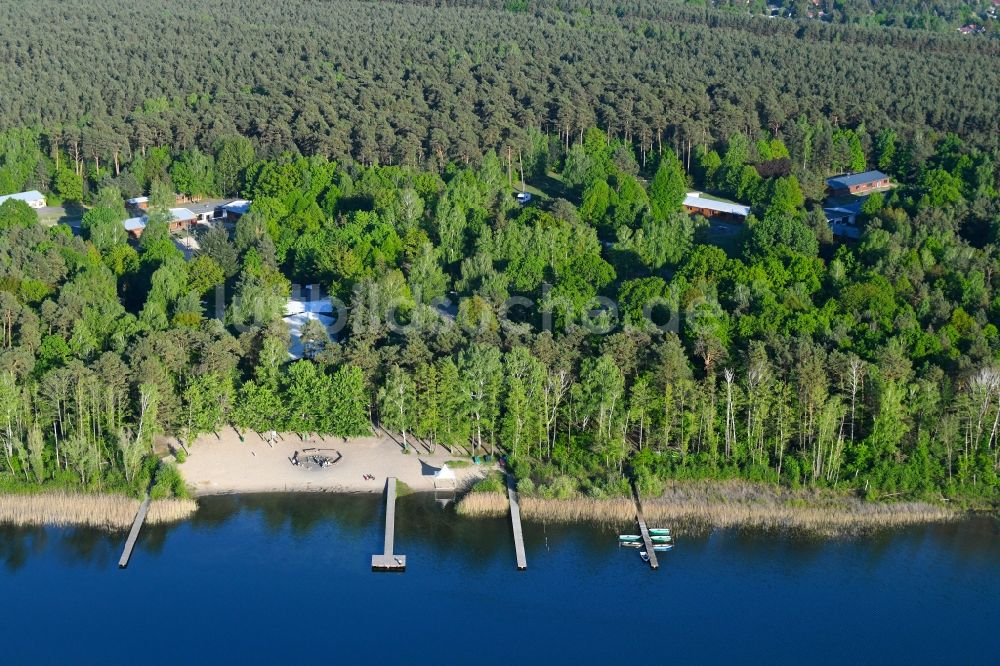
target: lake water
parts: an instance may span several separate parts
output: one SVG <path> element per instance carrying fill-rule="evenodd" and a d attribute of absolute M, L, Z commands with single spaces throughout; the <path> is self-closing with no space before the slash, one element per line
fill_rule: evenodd
<path fill-rule="evenodd" d="M 422 494 L 399 499 L 395 550 L 408 555 L 405 574 L 371 573 L 370 557 L 382 544 L 382 501 L 377 497 L 316 494 L 204 498 L 193 520 L 167 528 L 145 528 L 127 571 L 116 568 L 125 535 L 86 529 L 0 529 L 0 663 L 284 663 L 306 660 L 317 663 L 550 663 L 602 664 L 644 661 L 868 663 L 993 663 L 1000 648 L 1000 528 L 993 518 L 901 530 L 858 539 L 828 540 L 732 530 L 679 536 L 675 550 L 662 554 L 660 571 L 651 571 L 632 549 L 617 548 L 615 530 L 583 526 L 525 525 L 528 571 L 516 572 L 509 520 L 463 520 Z"/>

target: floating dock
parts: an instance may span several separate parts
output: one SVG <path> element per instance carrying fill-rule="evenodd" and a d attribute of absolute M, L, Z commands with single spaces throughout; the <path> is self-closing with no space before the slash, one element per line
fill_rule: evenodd
<path fill-rule="evenodd" d="M 119 568 L 122 569 L 126 568 L 137 540 L 141 527 L 146 517 L 151 501 L 149 494 L 142 502 L 138 510 L 127 538 L 123 552 L 119 561 Z"/>
<path fill-rule="evenodd" d="M 649 558 L 649 564 L 652 570 L 657 570 L 659 567 L 653 543 L 651 539 L 647 525 L 642 512 L 642 507 L 637 489 L 633 481 L 632 487 L 636 511 L 637 521 L 645 548 Z"/>
<path fill-rule="evenodd" d="M 517 570 L 525 570 L 527 568 L 520 513 L 519 502 L 514 480 L 512 475 L 508 473 L 506 478 L 515 547 Z"/>
<path fill-rule="evenodd" d="M 406 563 L 406 555 L 394 554 L 394 530 L 397 481 L 396 477 L 388 477 L 386 487 L 386 511 L 384 545 L 384 553 L 372 555 L 372 571 L 405 571 Z"/>

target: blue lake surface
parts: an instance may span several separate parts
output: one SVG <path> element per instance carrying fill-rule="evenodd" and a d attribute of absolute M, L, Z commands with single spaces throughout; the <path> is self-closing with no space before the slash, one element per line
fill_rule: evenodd
<path fill-rule="evenodd" d="M 737 529 L 680 535 L 674 551 L 662 554 L 660 571 L 651 571 L 632 549 L 618 548 L 614 528 L 525 524 L 528 571 L 516 572 L 509 520 L 464 520 L 423 494 L 401 498 L 397 508 L 396 550 L 408 556 L 405 574 L 371 573 L 370 554 L 381 550 L 383 508 L 379 497 L 316 494 L 203 498 L 192 520 L 169 527 L 145 528 L 127 571 L 116 569 L 125 535 L 86 529 L 0 529 L 0 663 L 369 663 L 557 663 L 598 664 L 640 661 L 867 663 L 995 663 L 1000 645 L 1000 526 L 989 517 L 834 541 Z"/>

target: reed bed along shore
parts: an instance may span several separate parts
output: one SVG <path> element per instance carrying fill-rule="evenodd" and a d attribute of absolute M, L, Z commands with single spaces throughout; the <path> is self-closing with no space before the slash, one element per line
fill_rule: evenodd
<path fill-rule="evenodd" d="M 51 493 L 0 495 L 0 524 L 20 526 L 83 526 L 114 530 L 129 528 L 141 503 L 139 499 L 120 495 L 98 494 L 77 494 L 60 492 Z M 153 524 L 174 522 L 182 520 L 193 514 L 197 508 L 195 500 L 181 499 L 162 499 L 151 502 L 146 522 Z"/>
<path fill-rule="evenodd" d="M 945 506 L 919 502 L 880 503 L 866 501 L 826 491 L 805 490 L 799 491 L 739 481 L 716 482 L 676 482 L 669 484 L 661 496 L 642 500 L 644 517 L 651 523 L 688 525 L 694 528 L 719 528 L 742 527 L 800 530 L 822 534 L 834 534 L 955 520 L 960 513 Z M 522 496 L 520 500 L 521 514 L 526 520 L 556 522 L 587 522 L 620 525 L 635 521 L 635 506 L 630 498 L 595 499 L 582 497 L 569 499 L 550 499 Z M 508 514 L 507 495 L 493 492 L 481 493 L 474 492 L 465 496 L 458 505 L 459 514 L 474 517 L 494 517 Z"/>

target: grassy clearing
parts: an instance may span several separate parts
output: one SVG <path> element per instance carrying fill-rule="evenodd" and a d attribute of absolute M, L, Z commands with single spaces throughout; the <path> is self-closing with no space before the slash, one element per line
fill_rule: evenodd
<path fill-rule="evenodd" d="M 57 526 L 84 526 L 108 529 L 125 529 L 130 526 L 141 503 L 138 499 L 121 495 L 93 494 L 79 494 L 60 492 L 31 494 L 0 495 L 0 524 L 23 526 L 52 525 Z M 152 501 L 146 521 L 153 524 L 173 522 L 188 518 L 198 508 L 195 501 L 187 499 L 161 499 Z"/>
<path fill-rule="evenodd" d="M 468 460 L 449 460 L 444 463 L 452 469 L 460 469 L 467 468 L 472 466 L 472 462 Z"/>
<path fill-rule="evenodd" d="M 545 201 L 560 198 L 569 198 L 570 194 L 564 184 L 561 175 L 554 172 L 548 172 L 544 178 L 529 176 L 526 182 L 522 182 L 517 173 L 515 164 L 515 171 L 513 181 L 510 189 L 512 198 L 518 191 L 525 191 L 531 193 L 534 198 Z"/>
<path fill-rule="evenodd" d="M 498 472 L 491 472 L 485 477 L 475 483 L 472 488 L 473 491 L 479 493 L 504 493 L 506 488 L 502 475 Z"/>
<path fill-rule="evenodd" d="M 737 258 L 741 253 L 745 229 L 741 224 L 717 221 L 709 221 L 708 226 L 696 228 L 695 237 L 698 243 L 711 244 L 723 249 L 730 258 Z"/>
<path fill-rule="evenodd" d="M 750 527 L 768 529 L 790 529 L 830 535 L 954 520 L 960 513 L 947 507 L 919 502 L 895 503 L 875 503 L 822 491 L 797 491 L 740 481 L 719 482 L 676 482 L 669 484 L 662 497 L 643 499 L 643 512 L 650 523 L 689 525 L 696 528 Z M 520 500 L 522 516 L 527 520 L 558 522 L 589 522 L 620 525 L 635 521 L 635 508 L 632 500 L 625 498 L 597 499 L 583 497 L 561 500 L 522 496 Z M 459 514 L 469 516 L 493 517 L 507 514 L 507 498 L 500 492 L 473 492 L 462 499 L 458 507 Z"/>

